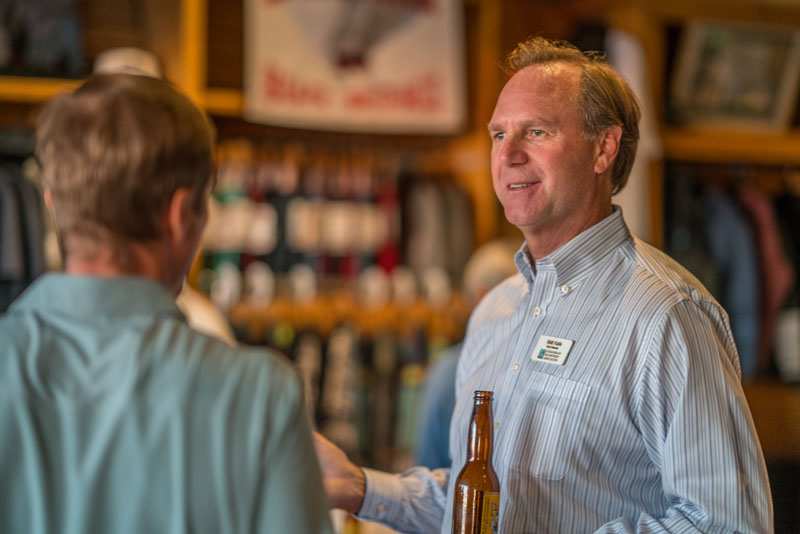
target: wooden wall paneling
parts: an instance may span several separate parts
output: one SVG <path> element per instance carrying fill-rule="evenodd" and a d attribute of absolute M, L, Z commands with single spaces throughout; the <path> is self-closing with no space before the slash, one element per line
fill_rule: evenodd
<path fill-rule="evenodd" d="M 502 84 L 503 75 L 499 66 L 502 5 L 495 0 L 479 0 L 466 3 L 466 38 L 467 44 L 468 130 L 450 144 L 447 156 L 447 164 L 453 172 L 456 179 L 470 194 L 474 208 L 476 245 L 486 242 L 498 234 L 498 206 L 492 186 L 489 158 L 490 145 L 486 127 L 493 111 L 497 94 Z"/>
<path fill-rule="evenodd" d="M 206 43 L 205 32 L 206 0 L 139 0 L 144 14 L 144 32 L 146 46 L 160 57 L 164 64 L 165 76 L 196 101 L 200 103 L 205 85 L 205 55 Z"/>

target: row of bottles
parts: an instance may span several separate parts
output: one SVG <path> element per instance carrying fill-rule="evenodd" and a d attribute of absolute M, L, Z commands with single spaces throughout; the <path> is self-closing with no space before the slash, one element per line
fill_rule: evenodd
<path fill-rule="evenodd" d="M 306 151 L 295 146 L 257 146 L 248 141 L 231 141 L 219 146 L 219 171 L 203 243 L 203 267 L 198 284 L 223 311 L 243 300 L 265 303 L 298 290 L 297 283 L 309 292 L 379 288 L 373 281 L 406 265 L 427 286 L 452 287 L 460 283 L 461 271 L 473 247 L 472 212 L 468 196 L 449 179 L 420 176 L 401 170 L 400 159 L 351 150 Z"/>
<path fill-rule="evenodd" d="M 275 273 L 285 274 L 295 265 L 304 264 L 328 276 L 349 277 L 360 271 L 362 265 L 379 264 L 390 271 L 397 262 L 398 219 L 396 172 L 362 155 L 321 153 L 310 155 L 295 147 L 267 148 L 256 149 L 250 142 L 230 142 L 219 148 L 219 171 L 204 248 L 212 253 L 246 254 L 264 261 Z"/>

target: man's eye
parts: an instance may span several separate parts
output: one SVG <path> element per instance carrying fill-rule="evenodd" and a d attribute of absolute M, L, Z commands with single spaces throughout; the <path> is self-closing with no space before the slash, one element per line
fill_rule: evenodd
<path fill-rule="evenodd" d="M 492 139 L 497 140 L 503 140 L 505 135 L 504 132 L 493 132 L 492 135 Z"/>
<path fill-rule="evenodd" d="M 545 135 L 545 131 L 540 129 L 532 129 L 528 132 L 530 137 L 541 137 Z"/>

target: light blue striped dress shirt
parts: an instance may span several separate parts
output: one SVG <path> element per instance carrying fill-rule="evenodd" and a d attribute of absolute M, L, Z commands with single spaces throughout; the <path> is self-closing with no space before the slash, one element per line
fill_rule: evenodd
<path fill-rule="evenodd" d="M 738 360 L 726 313 L 692 275 L 660 251 L 630 236 L 618 207 L 611 215 L 533 265 L 521 250 L 516 258 L 520 273 L 494 289 L 473 313 L 458 370 L 455 409 L 449 438 L 454 471 L 414 468 L 398 476 L 367 470 L 367 494 L 359 516 L 388 524 L 403 532 L 450 532 L 454 477 L 465 461 L 467 430 L 474 390 L 493 390 L 495 430 L 494 465 L 501 482 L 501 533 L 678 532 L 773 532 L 772 507 L 765 463 L 741 386 Z M 564 364 L 548 363 L 531 357 L 540 335 L 574 341 Z"/>

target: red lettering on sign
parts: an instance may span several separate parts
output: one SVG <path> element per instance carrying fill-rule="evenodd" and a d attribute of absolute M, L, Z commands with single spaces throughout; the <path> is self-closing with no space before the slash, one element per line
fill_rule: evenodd
<path fill-rule="evenodd" d="M 275 66 L 271 66 L 266 69 L 263 81 L 264 94 L 267 99 L 291 104 L 321 107 L 327 107 L 330 102 L 324 85 L 306 81 L 293 76 Z"/>
<path fill-rule="evenodd" d="M 358 110 L 393 109 L 421 112 L 433 112 L 440 111 L 443 106 L 439 92 L 441 81 L 437 75 L 430 73 L 424 75 L 417 79 L 404 84 L 375 83 L 350 91 L 344 98 L 345 107 Z"/>

